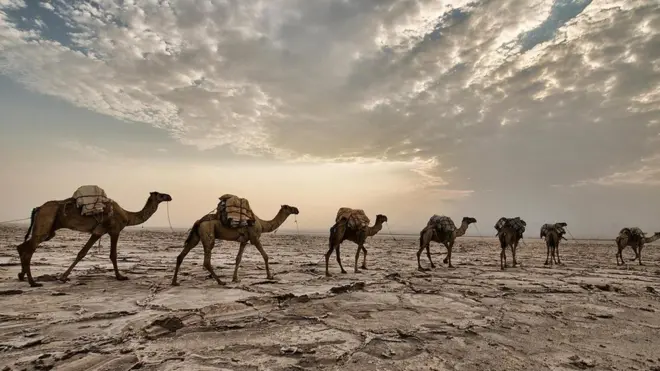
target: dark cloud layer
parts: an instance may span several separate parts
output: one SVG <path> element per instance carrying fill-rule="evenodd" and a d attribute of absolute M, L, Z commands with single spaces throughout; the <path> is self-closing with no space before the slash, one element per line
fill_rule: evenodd
<path fill-rule="evenodd" d="M 619 187 L 623 195 L 633 187 L 656 187 L 659 181 L 660 81 L 660 6 L 657 2 L 569 0 L 541 1 L 478 1 L 382 0 L 318 1 L 294 0 L 262 1 L 155 1 L 113 3 L 109 1 L 71 3 L 59 0 L 40 7 L 17 0 L 1 0 L 0 4 L 0 71 L 24 83 L 27 87 L 121 119 L 146 123 L 169 131 L 175 139 L 204 149 L 227 145 L 237 152 L 293 159 L 305 156 L 316 161 L 361 158 L 418 163 L 435 161 L 421 169 L 432 187 L 475 191 L 472 199 L 483 202 L 495 192 L 505 198 L 501 203 L 515 202 L 517 192 L 537 198 L 544 194 L 562 198 L 561 188 L 578 192 L 586 187 Z"/>

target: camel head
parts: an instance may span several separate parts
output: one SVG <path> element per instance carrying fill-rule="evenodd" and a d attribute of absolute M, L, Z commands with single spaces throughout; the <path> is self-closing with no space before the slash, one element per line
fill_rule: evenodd
<path fill-rule="evenodd" d="M 468 225 L 477 222 L 476 218 L 470 217 L 464 217 L 462 220 L 463 223 L 467 223 Z"/>
<path fill-rule="evenodd" d="M 382 224 L 388 221 L 388 220 L 387 216 L 381 214 L 377 214 L 376 219 L 375 225 L 376 224 Z"/>
<path fill-rule="evenodd" d="M 563 222 L 558 222 L 560 223 L 555 223 L 556 226 L 563 227 L 567 227 L 567 223 Z"/>
<path fill-rule="evenodd" d="M 150 192 L 150 200 L 154 201 L 158 204 L 162 202 L 165 202 L 172 201 L 172 197 L 170 195 L 163 193 L 156 192 L 154 191 L 155 192 Z"/>
<path fill-rule="evenodd" d="M 281 210 L 288 213 L 289 215 L 293 214 L 294 215 L 298 215 L 299 213 L 299 211 L 297 207 L 286 205 L 281 205 Z"/>

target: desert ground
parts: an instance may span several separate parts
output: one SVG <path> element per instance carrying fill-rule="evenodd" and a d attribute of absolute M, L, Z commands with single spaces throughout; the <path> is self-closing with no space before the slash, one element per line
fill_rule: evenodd
<path fill-rule="evenodd" d="M 0 231 L 0 370 L 483 370 L 660 370 L 660 254 L 657 244 L 644 249 L 645 267 L 629 261 L 626 266 L 616 267 L 614 241 L 565 241 L 559 248 L 564 265 L 544 268 L 545 250 L 544 242 L 529 236 L 518 250 L 520 267 L 499 270 L 499 249 L 494 238 L 459 237 L 453 252 L 454 270 L 442 264 L 445 248 L 432 243 L 435 269 L 428 272 L 417 272 L 415 255 L 418 242 L 413 236 L 392 236 L 384 232 L 368 241 L 368 271 L 352 273 L 356 246 L 348 241 L 342 245 L 343 263 L 349 274 L 341 274 L 334 255 L 329 263 L 333 277 L 325 278 L 323 254 L 327 251 L 327 236 L 265 234 L 262 238 L 276 280 L 266 281 L 263 260 L 254 247 L 247 247 L 239 273 L 241 281 L 233 285 L 231 278 L 237 243 L 217 243 L 213 261 L 226 286 L 221 287 L 203 270 L 201 245 L 191 251 L 182 266 L 179 287 L 169 286 L 175 262 L 186 233 L 127 229 L 119 241 L 119 265 L 130 281 L 115 281 L 109 256 L 108 236 L 76 267 L 66 284 L 53 279 L 66 269 L 88 236 L 64 230 L 53 240 L 43 244 L 33 258 L 32 273 L 44 286 L 37 289 L 17 280 L 20 265 L 15 248 L 25 234 L 25 226 L 3 226 Z M 629 248 L 623 255 L 628 261 L 634 254 Z M 425 254 L 421 264 L 429 266 Z"/>

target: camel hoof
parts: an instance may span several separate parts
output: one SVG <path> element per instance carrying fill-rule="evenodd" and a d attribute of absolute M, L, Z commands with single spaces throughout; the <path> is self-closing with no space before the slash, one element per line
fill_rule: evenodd
<path fill-rule="evenodd" d="M 340 272 L 343 274 L 347 274 L 347 271 L 343 270 Z"/>
<path fill-rule="evenodd" d="M 444 264 L 447 264 L 448 262 L 449 261 L 445 258 L 443 261 Z"/>
<path fill-rule="evenodd" d="M 275 280 L 274 275 L 270 275 L 265 278 L 268 280 Z"/>
<path fill-rule="evenodd" d="M 455 267 L 454 266 L 450 264 L 448 267 L 448 269 L 455 269 Z"/>
<path fill-rule="evenodd" d="M 118 275 L 120 276 L 116 276 L 116 279 L 119 281 L 126 281 L 130 279 L 126 276 Z"/>
<path fill-rule="evenodd" d="M 418 271 L 423 272 L 425 272 L 429 270 L 429 269 L 424 268 L 422 267 L 418 267 Z"/>
<path fill-rule="evenodd" d="M 361 269 L 366 270 L 367 270 L 369 269 L 365 266 L 361 266 Z"/>
<path fill-rule="evenodd" d="M 40 287 L 44 286 L 43 285 L 43 284 L 35 282 L 30 282 L 30 286 L 35 288 Z"/>
<path fill-rule="evenodd" d="M 232 279 L 232 283 L 239 283 L 240 281 L 241 280 L 236 277 L 233 277 Z"/>
<path fill-rule="evenodd" d="M 430 265 L 431 269 L 435 269 L 437 267 L 433 264 Z"/>
<path fill-rule="evenodd" d="M 357 274 L 361 274 L 362 272 L 358 270 L 354 270 L 354 273 Z"/>
<path fill-rule="evenodd" d="M 19 274 L 18 272 L 18 277 L 19 281 L 24 281 L 25 279 L 25 273 L 21 272 Z"/>
<path fill-rule="evenodd" d="M 175 281 L 173 281 L 172 283 L 171 281 L 171 286 L 180 286 L 180 283 Z"/>
<path fill-rule="evenodd" d="M 222 286 L 226 286 L 226 283 L 224 281 L 218 280 L 217 281 L 218 285 Z M 237 280 L 236 282 L 238 282 Z"/>
<path fill-rule="evenodd" d="M 328 277 L 332 277 L 333 275 L 329 273 L 326 273 L 325 276 Z"/>
<path fill-rule="evenodd" d="M 65 276 L 61 276 L 57 279 L 61 282 L 64 283 L 69 281 L 69 278 Z"/>

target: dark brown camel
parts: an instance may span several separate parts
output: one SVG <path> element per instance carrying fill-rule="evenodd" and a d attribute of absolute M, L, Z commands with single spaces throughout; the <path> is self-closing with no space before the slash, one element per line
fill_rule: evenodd
<path fill-rule="evenodd" d="M 387 216 L 378 214 L 374 225 L 357 230 L 348 226 L 348 219 L 340 219 L 330 228 L 329 249 L 325 256 L 325 273 L 327 277 L 331 276 L 328 269 L 329 259 L 333 251 L 336 251 L 337 261 L 343 274 L 347 273 L 342 266 L 340 254 L 340 246 L 343 241 L 347 240 L 355 243 L 358 245 L 355 257 L 354 273 L 359 273 L 358 266 L 360 251 L 363 251 L 363 258 L 362 269 L 367 269 L 366 263 L 367 259 L 367 251 L 364 245 L 367 237 L 376 235 L 382 228 L 383 223 L 387 222 Z"/>
<path fill-rule="evenodd" d="M 513 263 L 512 267 L 516 267 L 518 263 L 516 259 L 516 252 L 518 244 L 521 238 L 520 232 L 509 226 L 504 226 L 499 232 L 498 237 L 500 242 L 501 250 L 500 258 L 501 266 L 501 270 L 505 270 L 507 266 L 506 259 L 506 247 L 510 247 L 512 251 Z"/>
<path fill-rule="evenodd" d="M 427 270 L 422 267 L 420 263 L 421 252 L 425 249 L 429 260 L 431 268 L 436 268 L 431 258 L 430 249 L 430 243 L 431 241 L 443 244 L 447 249 L 447 255 L 443 261 L 449 268 L 453 268 L 451 260 L 453 246 L 457 237 L 463 236 L 466 232 L 469 224 L 478 222 L 475 218 L 469 217 L 464 217 L 462 220 L 461 227 L 451 232 L 441 232 L 433 225 L 427 225 L 420 233 L 420 247 L 417 253 L 418 270 L 423 271 Z"/>
<path fill-rule="evenodd" d="M 547 249 L 546 260 L 544 265 L 548 265 L 552 266 L 554 261 L 557 264 L 561 264 L 561 261 L 559 257 L 558 249 L 561 238 L 560 233 L 556 229 L 552 228 L 546 231 L 545 236 L 546 245 Z"/>

